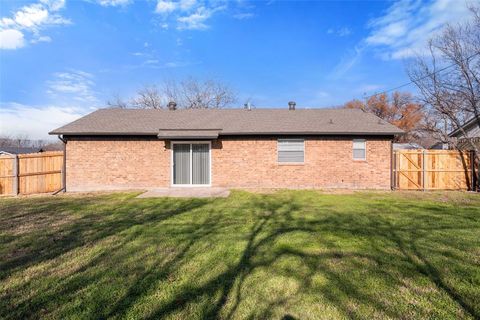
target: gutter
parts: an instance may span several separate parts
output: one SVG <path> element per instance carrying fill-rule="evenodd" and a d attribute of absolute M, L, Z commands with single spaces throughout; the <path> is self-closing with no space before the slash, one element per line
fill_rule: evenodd
<path fill-rule="evenodd" d="M 404 131 L 396 132 L 311 132 L 313 131 L 307 132 L 228 132 L 224 131 L 218 136 L 251 136 L 284 135 L 307 135 L 330 136 L 340 135 L 341 136 L 391 136 L 402 135 L 406 133 Z M 151 133 L 143 132 L 141 133 L 131 132 L 67 132 L 62 135 L 77 136 L 158 136 L 159 132 L 149 132 Z M 200 131 L 205 131 L 205 129 L 194 129 Z M 57 134 L 59 135 L 63 133 L 48 133 L 51 134 Z M 191 131 L 195 131 L 192 128 Z"/>
<path fill-rule="evenodd" d="M 62 188 L 54 192 L 52 195 L 55 195 L 59 193 L 60 192 L 66 192 L 66 146 L 67 140 L 63 137 L 60 135 L 58 135 L 58 139 L 62 141 L 64 145 L 63 146 L 63 159 L 62 178 Z"/>

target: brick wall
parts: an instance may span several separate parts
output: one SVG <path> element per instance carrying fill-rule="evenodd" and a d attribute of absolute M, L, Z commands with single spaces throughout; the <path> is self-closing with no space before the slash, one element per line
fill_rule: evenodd
<path fill-rule="evenodd" d="M 123 138 L 119 137 L 105 138 L 72 137 L 68 139 L 66 151 L 66 175 L 67 191 L 106 190 L 129 189 L 149 187 L 161 187 L 170 185 L 170 150 L 165 148 L 165 142 L 154 138 Z"/>
<path fill-rule="evenodd" d="M 212 181 L 213 185 L 235 187 L 298 188 L 343 188 L 366 189 L 390 189 L 391 142 L 387 139 L 368 139 L 366 144 L 367 148 L 367 161 L 357 161 L 352 159 L 352 139 L 330 138 L 305 138 L 305 164 L 293 165 L 277 163 L 277 138 L 269 139 L 225 139 L 214 143 L 212 147 Z"/>
<path fill-rule="evenodd" d="M 301 165 L 277 164 L 277 138 L 225 138 L 212 142 L 212 185 L 222 187 L 255 188 L 325 188 L 390 189 L 391 144 L 388 138 L 367 139 L 367 161 L 353 161 L 352 156 L 352 139 L 332 138 L 306 138 L 305 143 L 305 163 Z M 170 187 L 171 166 L 171 152 L 169 144 L 155 138 L 102 138 L 70 137 L 67 146 L 67 191 L 128 189 L 150 187 Z"/>

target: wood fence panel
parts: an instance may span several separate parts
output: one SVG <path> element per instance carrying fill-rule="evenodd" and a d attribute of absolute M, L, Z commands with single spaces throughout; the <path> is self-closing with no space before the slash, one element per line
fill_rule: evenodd
<path fill-rule="evenodd" d="M 63 152 L 44 152 L 33 154 L 24 154 L 18 155 L 18 176 L 15 175 L 15 157 L 5 156 L 0 156 L 0 195 L 9 195 L 16 194 L 15 186 L 17 181 L 19 194 L 28 194 L 52 192 L 59 190 L 62 186 Z"/>
<path fill-rule="evenodd" d="M 416 190 L 422 187 L 422 155 L 417 152 L 412 152 L 409 150 L 406 152 L 399 152 L 396 154 L 397 158 L 398 171 L 398 188 L 406 190 Z"/>
<path fill-rule="evenodd" d="M 0 156 L 0 195 L 14 194 L 15 193 L 13 189 L 14 187 L 14 181 L 16 178 L 14 175 L 14 170 L 15 158 L 10 156 Z"/>
<path fill-rule="evenodd" d="M 426 175 L 425 188 L 433 190 L 451 189 L 454 190 L 467 190 L 471 189 L 472 177 L 471 158 L 469 152 L 451 151 L 442 151 L 431 151 L 425 154 L 425 165 Z"/>
<path fill-rule="evenodd" d="M 407 190 L 471 190 L 473 181 L 471 153 L 453 150 L 396 150 L 394 153 L 394 187 L 398 189 Z"/>
<path fill-rule="evenodd" d="M 63 152 L 46 152 L 42 153 L 19 155 L 19 190 L 20 194 L 28 194 L 49 192 L 53 192 L 61 188 L 62 180 Z"/>

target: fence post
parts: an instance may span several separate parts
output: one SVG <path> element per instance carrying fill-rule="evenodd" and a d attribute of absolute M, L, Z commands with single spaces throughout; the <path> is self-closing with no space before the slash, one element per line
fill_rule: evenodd
<path fill-rule="evenodd" d="M 397 151 L 393 151 L 393 163 L 392 167 L 393 173 L 393 189 L 396 190 L 398 189 L 397 183 L 398 185 L 397 176 Z"/>
<path fill-rule="evenodd" d="M 422 185 L 423 191 L 427 190 L 425 188 L 425 149 L 423 149 L 422 154 Z"/>
<path fill-rule="evenodd" d="M 14 155 L 13 162 L 13 176 L 14 174 L 13 181 L 13 193 L 14 195 L 18 195 L 19 193 L 19 166 L 18 155 Z"/>
<path fill-rule="evenodd" d="M 391 171 L 390 178 L 391 190 L 394 190 L 394 157 L 393 142 L 391 142 L 390 145 L 391 150 L 390 154 L 391 158 L 390 160 Z"/>

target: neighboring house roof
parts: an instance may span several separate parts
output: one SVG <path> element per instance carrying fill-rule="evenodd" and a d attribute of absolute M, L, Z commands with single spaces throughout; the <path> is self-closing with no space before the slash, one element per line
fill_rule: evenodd
<path fill-rule="evenodd" d="M 393 143 L 393 148 L 394 150 L 405 149 L 423 149 L 425 148 L 416 143 Z"/>
<path fill-rule="evenodd" d="M 44 151 L 40 148 L 26 147 L 0 147 L 0 154 L 25 154 L 41 152 Z"/>
<path fill-rule="evenodd" d="M 463 125 L 462 128 L 466 131 L 468 136 L 471 137 L 480 137 L 480 129 L 476 118 L 472 118 Z M 448 134 L 451 137 L 457 137 L 462 136 L 460 129 L 457 129 Z"/>
<path fill-rule="evenodd" d="M 206 134 L 210 136 L 218 135 L 258 135 L 281 134 L 289 135 L 298 134 L 353 135 L 394 135 L 403 133 L 403 131 L 374 115 L 360 110 L 350 109 L 299 109 L 295 110 L 281 109 L 190 109 L 184 110 L 132 109 L 100 109 L 58 129 L 53 130 L 50 134 L 76 135 L 158 135 L 165 138 L 169 135 L 184 137 L 188 136 L 189 131 L 197 130 L 200 135 Z"/>

